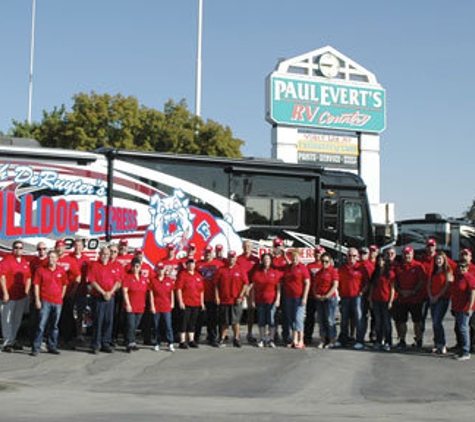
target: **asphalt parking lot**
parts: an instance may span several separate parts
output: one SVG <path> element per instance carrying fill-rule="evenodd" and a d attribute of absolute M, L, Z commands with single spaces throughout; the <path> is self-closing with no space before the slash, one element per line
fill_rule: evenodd
<path fill-rule="evenodd" d="M 245 344 L 241 349 L 230 347 L 219 349 L 203 346 L 196 350 L 179 350 L 173 353 L 165 351 L 155 352 L 148 346 L 142 346 L 139 351 L 127 355 L 121 347 L 113 354 L 90 355 L 86 349 L 63 351 L 59 357 L 43 353 L 36 357 L 29 357 L 28 351 L 0 354 L 0 421 L 149 421 L 155 419 L 181 421 L 268 421 L 363 420 L 378 421 L 473 420 L 475 400 L 475 359 L 459 363 L 450 356 L 432 354 L 429 347 L 422 351 L 392 352 L 355 351 L 351 349 L 321 350 L 311 347 L 303 351 L 283 348 L 261 349 Z M 449 332 L 449 345 L 454 340 Z"/>

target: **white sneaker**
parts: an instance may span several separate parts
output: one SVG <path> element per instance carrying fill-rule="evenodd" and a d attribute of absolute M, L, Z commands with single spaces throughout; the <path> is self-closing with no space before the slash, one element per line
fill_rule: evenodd
<path fill-rule="evenodd" d="M 174 352 L 175 350 L 175 348 L 172 342 L 170 345 L 169 343 L 169 350 L 170 352 Z"/>
<path fill-rule="evenodd" d="M 259 348 L 263 348 L 264 346 L 264 340 L 261 339 L 258 343 L 257 341 L 257 347 Z"/>
<path fill-rule="evenodd" d="M 364 345 L 363 344 L 358 342 L 358 343 L 355 344 L 354 347 L 355 350 L 360 350 L 364 349 Z"/>
<path fill-rule="evenodd" d="M 385 343 L 382 348 L 383 348 L 384 351 L 390 351 L 391 348 L 389 344 Z"/>
<path fill-rule="evenodd" d="M 154 347 L 154 351 L 158 352 L 159 350 L 160 352 L 160 347 L 161 346 L 157 345 Z"/>
<path fill-rule="evenodd" d="M 267 343 L 267 347 L 275 349 L 276 347 L 276 345 L 274 341 L 272 340 L 271 340 Z"/>
<path fill-rule="evenodd" d="M 467 353 L 464 353 L 460 356 L 456 357 L 456 360 L 461 361 L 465 361 L 470 360 L 471 356 L 471 355 Z"/>

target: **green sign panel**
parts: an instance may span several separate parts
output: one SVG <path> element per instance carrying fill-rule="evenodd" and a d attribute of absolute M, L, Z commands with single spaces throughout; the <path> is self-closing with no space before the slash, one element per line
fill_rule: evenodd
<path fill-rule="evenodd" d="M 380 133 L 386 129 L 386 101 L 384 89 L 349 85 L 340 83 L 329 83 L 312 80 L 283 77 L 271 75 L 269 79 L 270 87 L 268 113 L 269 120 L 274 123 L 295 126 L 301 126 L 362 132 L 373 132 Z"/>

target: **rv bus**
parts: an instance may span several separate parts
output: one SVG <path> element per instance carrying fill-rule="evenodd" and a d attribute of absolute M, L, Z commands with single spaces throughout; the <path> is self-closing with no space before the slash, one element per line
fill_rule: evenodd
<path fill-rule="evenodd" d="M 308 166 L 256 159 L 237 159 L 129 151 L 107 148 L 89 152 L 55 149 L 0 146 L 0 253 L 4 254 L 10 251 L 13 240 L 20 238 L 24 240 L 26 253 L 34 253 L 36 244 L 41 240 L 51 248 L 57 238 L 64 239 L 69 247 L 75 238 L 84 238 L 87 253 L 94 255 L 103 243 L 127 239 L 131 248 L 143 248 L 146 259 L 154 264 L 165 255 L 166 244 L 173 243 L 182 254 L 189 243 L 195 243 L 199 252 L 209 245 L 223 244 L 224 250 L 241 251 L 242 240 L 251 240 L 256 256 L 271 249 L 273 240 L 278 237 L 282 239 L 286 249 L 299 248 L 305 263 L 312 260 L 314 247 L 322 244 L 338 261 L 350 246 L 359 247 L 373 243 L 373 231 L 365 186 L 361 179 L 354 174 Z"/>

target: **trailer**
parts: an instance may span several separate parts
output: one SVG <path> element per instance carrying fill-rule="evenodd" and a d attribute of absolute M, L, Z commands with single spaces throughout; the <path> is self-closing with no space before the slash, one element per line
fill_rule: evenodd
<path fill-rule="evenodd" d="M 91 153 L 59 149 L 0 146 L 0 254 L 9 252 L 13 241 L 19 238 L 24 239 L 26 252 L 33 255 L 37 242 L 44 241 L 50 248 L 58 238 L 64 239 L 69 247 L 75 238 L 83 238 L 88 254 L 95 254 L 102 244 L 127 239 L 131 248 L 142 248 L 147 260 L 153 264 L 165 256 L 167 243 L 173 243 L 182 254 L 191 242 L 199 249 L 220 244 L 227 250 L 241 251 L 242 240 L 251 240 L 256 256 L 270 250 L 275 237 L 283 239 L 285 248 L 299 248 L 305 263 L 312 260 L 315 245 L 322 245 L 339 260 L 348 248 L 366 246 L 374 241 L 373 231 L 365 184 L 356 174 L 325 170 L 319 167 L 284 163 L 279 161 L 260 159 L 236 159 L 162 153 L 153 153 L 104 148 Z"/>

